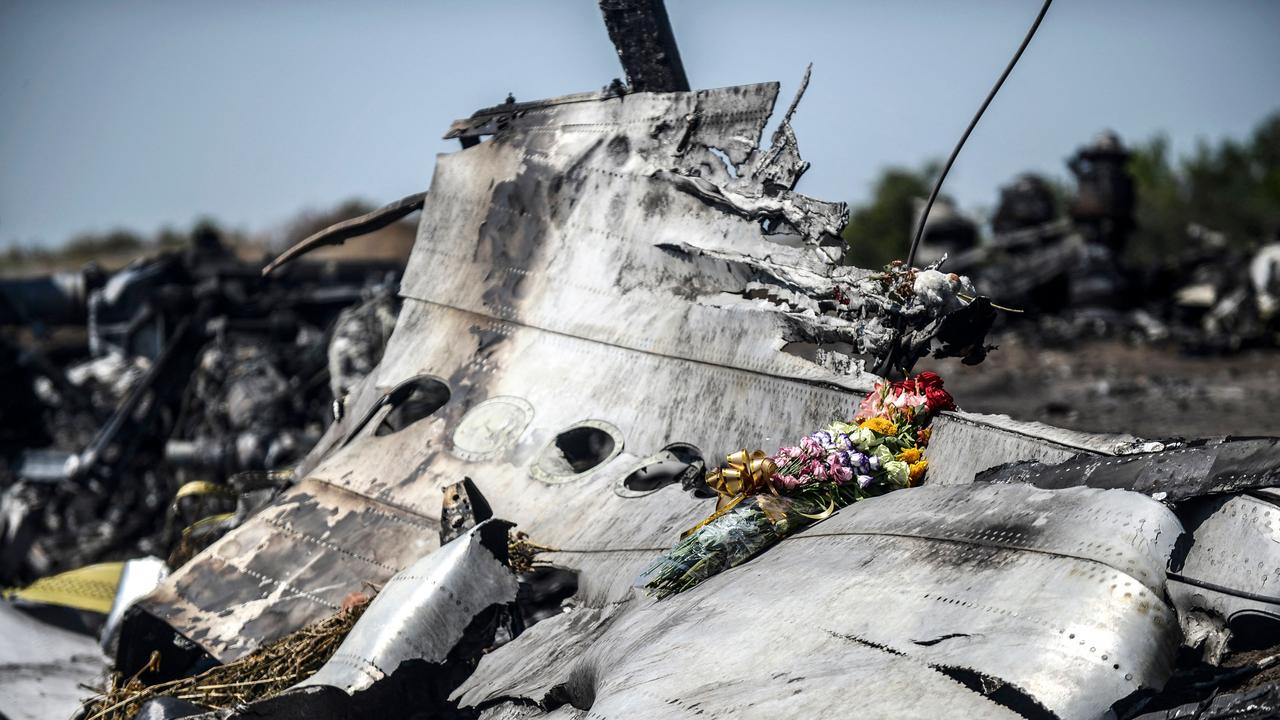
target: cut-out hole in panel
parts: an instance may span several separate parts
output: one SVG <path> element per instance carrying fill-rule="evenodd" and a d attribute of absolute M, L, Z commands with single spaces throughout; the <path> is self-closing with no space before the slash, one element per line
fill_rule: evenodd
<path fill-rule="evenodd" d="M 391 409 L 376 429 L 375 435 L 383 436 L 398 432 L 406 427 L 435 413 L 449 401 L 451 394 L 447 386 L 437 378 L 426 376 L 419 376 L 399 385 L 388 395 L 387 402 Z"/>
<path fill-rule="evenodd" d="M 601 463 L 610 456 L 616 444 L 611 435 L 602 429 L 594 427 L 577 427 L 563 432 L 556 436 L 554 444 L 559 451 L 564 462 L 568 464 L 574 474 L 586 472 Z"/>
<path fill-rule="evenodd" d="M 622 449 L 622 438 L 616 427 L 601 421 L 585 421 L 561 431 L 537 454 L 530 469 L 531 475 L 537 479 L 551 483 L 562 482 L 580 477 L 611 459 Z"/>
<path fill-rule="evenodd" d="M 622 479 L 620 486 L 616 488 L 617 494 L 626 497 L 639 497 L 655 491 L 669 484 L 679 482 L 687 489 L 692 490 L 699 484 L 705 472 L 705 462 L 701 452 L 697 447 L 687 443 L 674 443 L 645 459 L 633 470 Z"/>
<path fill-rule="evenodd" d="M 1230 650 L 1238 652 L 1257 650 L 1273 647 L 1280 642 L 1280 618 L 1262 611 L 1244 610 L 1235 614 L 1230 618 L 1228 626 L 1231 631 Z"/>

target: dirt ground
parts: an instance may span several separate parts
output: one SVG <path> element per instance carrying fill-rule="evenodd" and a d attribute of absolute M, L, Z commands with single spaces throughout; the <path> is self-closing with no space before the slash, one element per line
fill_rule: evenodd
<path fill-rule="evenodd" d="M 1191 356 L 1169 347 L 1132 345 L 1119 341 L 1089 341 L 1073 349 L 1036 347 L 1016 336 L 1003 336 L 992 341 L 999 346 L 980 366 L 968 367 L 954 360 L 923 360 L 915 369 L 939 371 L 960 407 L 968 411 L 1007 414 L 1017 419 L 1036 420 L 1062 427 L 1097 432 L 1126 432 L 1145 438 L 1280 435 L 1280 351 L 1251 351 L 1229 356 Z"/>

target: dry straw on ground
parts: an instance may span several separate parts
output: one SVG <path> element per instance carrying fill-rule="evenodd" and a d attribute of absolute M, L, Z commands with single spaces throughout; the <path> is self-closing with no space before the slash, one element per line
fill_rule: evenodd
<path fill-rule="evenodd" d="M 127 720 L 133 717 L 143 703 L 150 699 L 167 696 L 190 701 L 214 709 L 221 709 L 273 696 L 313 675 L 332 655 L 368 605 L 369 597 L 354 593 L 342 610 L 263 647 L 239 660 L 213 668 L 198 675 L 149 686 L 143 684 L 138 677 L 146 669 L 127 679 L 118 673 L 112 677 L 112 686 L 107 692 L 89 701 L 89 711 L 83 716 L 88 720 Z M 151 663 L 158 663 L 159 653 L 153 653 Z"/>

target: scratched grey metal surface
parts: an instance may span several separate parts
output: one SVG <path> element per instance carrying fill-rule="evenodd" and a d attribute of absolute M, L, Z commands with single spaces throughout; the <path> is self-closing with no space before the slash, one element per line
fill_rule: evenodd
<path fill-rule="evenodd" d="M 1280 485 L 1280 438 L 1264 437 L 1260 438 L 1228 438 L 1193 441 L 1182 445 L 1110 458 L 1084 456 L 1053 465 L 1034 462 L 993 469 L 980 475 L 977 480 L 991 482 L 1028 482 L 1041 487 L 1069 487 L 1080 486 L 1129 489 L 1173 502 L 1205 495 L 1252 491 Z"/>
<path fill-rule="evenodd" d="M 557 550 L 551 561 L 580 571 L 576 611 L 541 623 L 510 646 L 529 651 L 541 640 L 564 649 L 531 674 L 495 665 L 475 691 L 498 702 L 521 698 L 520 682 L 545 689 L 566 681 L 578 703 L 606 716 L 694 714 L 697 696 L 728 714 L 785 668 L 815 668 L 789 677 L 802 705 L 786 705 L 777 693 L 756 693 L 759 711 L 833 708 L 853 677 L 865 679 L 867 715 L 1009 714 L 946 674 L 953 665 L 1002 679 L 1065 717 L 1083 717 L 1137 687 L 1162 681 L 1177 632 L 1159 595 L 1161 558 L 1177 524 L 1160 505 L 1131 494 L 1002 487 L 917 489 L 850 509 L 751 563 L 657 606 L 630 587 L 641 568 L 711 509 L 674 486 L 626 497 L 613 489 L 642 460 L 677 440 L 698 446 L 712 462 L 748 438 L 768 450 L 849 410 L 871 378 L 833 354 L 807 359 L 785 347 L 856 334 L 858 327 L 824 314 L 810 298 L 829 289 L 835 270 L 821 247 L 844 210 L 787 192 L 763 193 L 766 181 L 788 186 L 803 168 L 788 130 L 768 152 L 754 146 L 774 100 L 775 84 L 689 94 L 573 97 L 524 108 L 502 119 L 493 139 L 439 160 L 403 289 L 405 304 L 381 366 L 354 395 L 300 485 L 167 580 L 146 606 L 224 662 L 336 609 L 346 593 L 386 579 L 437 547 L 442 487 L 471 476 L 495 511 Z M 385 392 L 416 376 L 439 378 L 451 399 L 435 414 L 389 435 L 374 432 L 392 408 L 378 402 Z M 566 429 L 591 427 L 610 438 L 596 466 L 559 471 L 551 446 Z M 725 647 L 742 647 L 742 658 L 771 658 L 729 684 L 717 664 Z M 788 234 L 765 235 L 762 220 L 791 224 Z"/>
<path fill-rule="evenodd" d="M 107 660 L 92 637 L 48 624 L 28 615 L 7 600 L 0 603 L 0 716 L 12 720 L 42 720 L 71 717 L 78 711 L 86 694 L 83 687 L 101 682 L 107 671 Z"/>
<path fill-rule="evenodd" d="M 1026 460 L 1054 464 L 1084 455 L 1114 455 L 1123 453 L 1143 442 L 1134 436 L 1125 434 L 1096 434 L 1057 428 L 1040 423 L 1014 420 L 1006 416 L 947 411 L 933 420 L 931 441 L 925 453 L 931 465 L 927 482 L 934 485 L 953 485 L 973 483 L 975 474 L 1006 463 Z"/>
<path fill-rule="evenodd" d="M 1171 570 L 1177 575 L 1169 583 L 1170 598 L 1181 613 L 1198 609 L 1210 612 L 1229 622 L 1243 614 L 1258 614 L 1280 620 L 1280 506 L 1261 498 L 1242 494 L 1201 499 L 1178 511 L 1193 539 L 1183 557 L 1176 556 Z"/>
<path fill-rule="evenodd" d="M 773 375 L 823 381 L 866 389 L 869 377 L 832 372 L 778 349 L 793 336 L 839 324 L 853 334 L 857 327 L 824 315 L 804 291 L 831 290 L 834 275 L 859 276 L 867 271 L 836 267 L 829 252 L 797 240 L 834 242 L 847 214 L 843 205 L 818 203 L 784 189 L 777 197 L 764 197 L 763 180 L 788 187 L 804 168 L 785 137 L 773 149 L 756 146 L 774 106 L 778 85 L 768 83 L 692 93 L 644 93 L 615 98 L 576 96 L 531 106 L 509 117 L 497 138 L 459 153 L 440 156 L 401 293 L 406 297 L 521 325 L 649 353 Z M 759 222 L 772 217 L 795 221 L 799 235 L 764 235 Z M 716 204 L 679 185 L 675 178 L 690 178 L 701 188 L 721 189 Z"/>
<path fill-rule="evenodd" d="M 498 542 L 497 551 L 505 555 L 509 524 L 489 519 L 396 575 L 381 590 L 328 662 L 302 685 L 328 685 L 349 692 L 359 691 L 388 676 L 405 660 L 416 659 L 442 664 L 475 616 L 490 606 L 514 602 L 518 587 L 516 577 L 488 546 Z"/>
<path fill-rule="evenodd" d="M 539 720 L 582 720 L 589 717 L 589 712 L 569 705 L 562 705 L 549 712 L 535 706 L 524 705 L 512 703 L 506 703 L 483 709 L 479 715 L 479 720 L 526 720 L 535 717 Z"/>
<path fill-rule="evenodd" d="M 635 592 L 615 602 L 589 604 L 542 623 L 485 658 L 457 694 L 465 707 L 523 703 L 551 709 L 564 702 L 598 717 L 835 717 L 854 709 L 864 717 L 1017 717 L 1005 708 L 955 681 L 956 671 L 975 673 L 993 685 L 1006 684 L 1060 718 L 1093 718 L 1136 689 L 1163 686 L 1181 638 L 1174 612 L 1164 601 L 1164 566 L 1182 527 L 1167 507 L 1135 493 L 1080 488 L 1054 491 L 1024 486 L 971 485 L 909 489 L 856 504 L 791 538 L 757 558 L 670 599 L 656 602 Z M 591 555 L 552 554 L 554 560 L 590 573 L 607 560 Z M 580 537 L 581 547 L 592 547 L 592 538 Z"/>
<path fill-rule="evenodd" d="M 806 606 L 791 600 L 765 609 L 752 592 L 730 603 L 700 603 L 690 618 L 663 613 L 663 621 L 615 607 L 577 610 L 537 624 L 514 642 L 525 659 L 516 659 L 504 648 L 486 657 L 471 680 L 463 685 L 462 707 L 477 704 L 488 709 L 483 716 L 494 720 L 575 717 L 608 718 L 914 718 L 965 717 L 1010 720 L 1023 717 L 973 692 L 922 661 L 829 632 L 816 620 L 806 628 L 779 621 L 778 616 Z"/>
<path fill-rule="evenodd" d="M 786 124 L 770 148 L 757 148 L 760 132 L 774 105 L 776 83 L 693 93 L 576 96 L 523 106 L 492 124 L 493 139 L 439 159 L 402 289 L 406 299 L 382 364 L 347 400 L 342 415 L 301 468 L 304 481 L 168 579 L 142 606 L 224 662 L 337 609 L 346 593 L 387 578 L 437 547 L 442 487 L 471 476 L 500 516 L 537 533 L 539 542 L 570 548 L 582 525 L 597 523 L 615 530 L 615 545 L 599 549 L 620 559 L 581 579 L 580 595 L 593 601 L 623 596 L 638 565 L 669 544 L 673 533 L 706 515 L 709 505 L 671 488 L 636 499 L 621 498 L 612 490 L 639 462 L 674 441 L 693 443 L 712 461 L 750 441 L 767 450 L 849 411 L 873 379 L 846 358 L 820 353 L 812 360 L 784 350 L 789 343 L 856 335 L 858 325 L 823 313 L 810 296 L 831 291 L 835 277 L 864 272 L 837 268 L 824 248 L 843 221 L 845 206 L 812 201 L 788 189 L 805 167 Z M 374 434 L 391 407 L 381 401 L 392 387 L 421 374 L 447 383 L 452 398 L 438 412 L 391 435 Z M 605 462 L 582 472 L 548 474 L 546 458 L 558 434 L 583 424 L 610 429 L 613 445 Z M 700 177 L 693 189 L 680 189 L 670 177 Z"/>
<path fill-rule="evenodd" d="M 382 584 L 396 572 L 437 546 L 439 529 L 436 521 L 384 503 L 373 502 L 326 483 L 308 480 L 291 489 L 247 524 L 222 538 L 142 601 L 147 609 L 225 662 L 248 653 L 264 639 L 272 639 L 314 620 L 337 612 L 346 594 L 367 589 L 367 583 Z"/>

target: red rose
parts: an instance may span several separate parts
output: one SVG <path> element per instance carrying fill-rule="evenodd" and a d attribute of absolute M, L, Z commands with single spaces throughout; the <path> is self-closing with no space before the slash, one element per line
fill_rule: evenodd
<path fill-rule="evenodd" d="M 955 410 L 956 408 L 953 397 L 939 385 L 925 388 L 926 406 L 930 413 L 938 412 L 944 410 Z"/>
<path fill-rule="evenodd" d="M 944 384 L 943 380 L 937 373 L 930 371 L 925 371 L 916 375 L 914 379 L 917 387 L 923 390 L 931 388 L 942 388 Z"/>
<path fill-rule="evenodd" d="M 913 377 L 891 383 L 890 387 L 893 395 L 905 391 L 912 394 L 924 393 L 930 388 L 941 388 L 944 384 L 942 379 L 937 373 L 930 371 L 924 371 Z"/>

